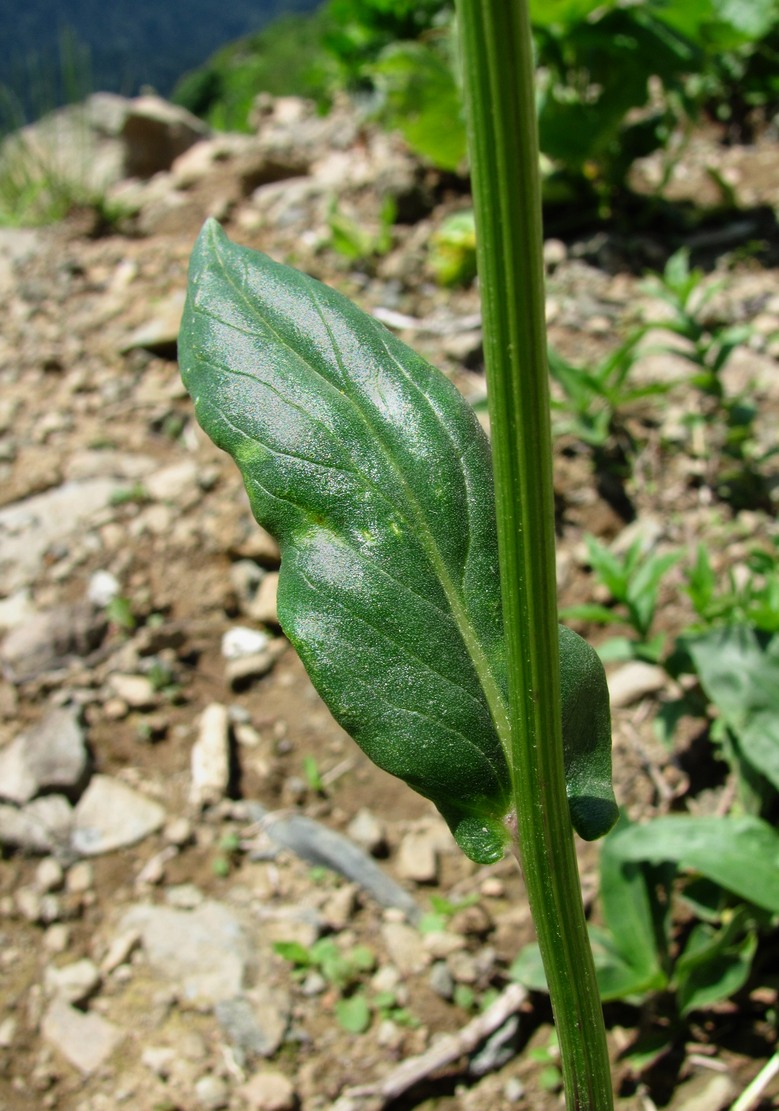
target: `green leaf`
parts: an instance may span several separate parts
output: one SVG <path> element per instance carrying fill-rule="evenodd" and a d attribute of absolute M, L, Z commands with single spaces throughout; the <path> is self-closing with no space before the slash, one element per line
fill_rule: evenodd
<path fill-rule="evenodd" d="M 697 1009 L 705 1008 L 730 997 L 742 988 L 748 979 L 757 946 L 757 936 L 754 930 L 744 931 L 743 915 L 736 914 L 723 929 L 716 931 L 709 924 L 699 923 L 693 928 L 686 945 L 675 966 L 675 978 L 677 985 L 677 1000 L 680 1013 L 684 1016 Z"/>
<path fill-rule="evenodd" d="M 775 637 L 764 648 L 753 629 L 747 626 L 726 626 L 695 638 L 686 638 L 686 643 L 706 694 L 738 737 L 742 751 L 751 764 L 779 790 L 779 637 Z"/>
<path fill-rule="evenodd" d="M 436 803 L 466 855 L 484 864 L 503 855 L 511 803 L 505 669 L 491 463 L 488 442 L 470 406 L 445 377 L 335 291 L 262 255 L 230 243 L 215 221 L 206 223 L 192 257 L 189 292 L 179 339 L 181 371 L 204 429 L 240 466 L 255 516 L 279 541 L 282 557 L 278 599 L 279 621 L 335 717 L 377 764 Z M 575 704 L 574 736 L 566 746 L 572 804 L 582 836 L 600 836 L 616 816 L 610 781 L 610 743 L 605 679 L 594 652 L 571 632 L 561 631 L 565 720 Z"/>
<path fill-rule="evenodd" d="M 731 817 L 691 817 L 674 815 L 659 817 L 644 825 L 634 825 L 615 834 L 612 849 L 625 861 L 666 861 L 696 871 L 747 901 L 774 912 L 779 912 L 779 833 L 765 822 L 753 816 Z"/>
<path fill-rule="evenodd" d="M 371 1013 L 369 1005 L 365 997 L 361 992 L 346 998 L 342 998 L 336 1001 L 335 1008 L 336 1019 L 341 1027 L 349 1033 L 356 1034 L 364 1033 L 371 1024 Z"/>
<path fill-rule="evenodd" d="M 652 899 L 655 892 L 641 863 L 622 859 L 618 849 L 620 836 L 627 827 L 624 819 L 603 843 L 600 859 L 600 894 L 603 918 L 614 939 L 614 949 L 626 964 L 633 969 L 644 988 L 662 986 L 664 979 L 659 946 L 667 947 L 667 938 L 658 938 L 656 930 L 657 913 L 653 913 Z"/>

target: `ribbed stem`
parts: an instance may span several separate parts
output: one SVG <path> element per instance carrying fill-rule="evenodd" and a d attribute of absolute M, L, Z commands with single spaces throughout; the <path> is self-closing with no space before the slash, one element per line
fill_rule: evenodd
<path fill-rule="evenodd" d="M 538 147 L 531 36 L 527 0 L 457 0 L 469 133 L 469 145 L 475 213 L 495 479 L 501 579 L 509 670 L 510 752 L 517 818 L 518 849 L 547 978 L 559 1038 L 568 1111 L 611 1111 L 613 1101 L 603 1018 L 585 922 L 564 779 L 556 597 L 553 481 L 547 362 Z"/>

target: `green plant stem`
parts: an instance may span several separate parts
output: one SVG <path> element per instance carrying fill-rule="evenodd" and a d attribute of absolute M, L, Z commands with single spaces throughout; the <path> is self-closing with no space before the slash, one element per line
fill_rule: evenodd
<path fill-rule="evenodd" d="M 547 366 L 540 193 L 531 36 L 527 0 L 458 0 L 458 9 L 478 250 L 495 477 L 501 581 L 509 672 L 510 737 L 506 739 L 514 786 L 519 854 L 557 1023 L 568 1111 L 608 1111 L 613 1105 L 603 1017 L 585 922 L 564 777 L 556 600 L 552 455 Z"/>

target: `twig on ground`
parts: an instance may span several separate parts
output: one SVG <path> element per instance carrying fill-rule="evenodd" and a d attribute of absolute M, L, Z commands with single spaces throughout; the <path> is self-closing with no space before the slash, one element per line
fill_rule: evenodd
<path fill-rule="evenodd" d="M 345 1090 L 338 1105 L 354 1104 L 364 1100 L 370 1100 L 373 1107 L 380 1108 L 386 1106 L 432 1074 L 474 1051 L 477 1046 L 497 1030 L 522 1007 L 528 997 L 526 989 L 519 984 L 513 983 L 508 986 L 486 1011 L 476 1017 L 459 1031 L 438 1040 L 423 1054 L 405 1060 L 386 1076 L 372 1084 L 356 1086 Z"/>
<path fill-rule="evenodd" d="M 749 1111 L 756 1106 L 762 1097 L 765 1089 L 779 1072 L 779 1050 L 769 1060 L 732 1106 L 730 1111 Z"/>

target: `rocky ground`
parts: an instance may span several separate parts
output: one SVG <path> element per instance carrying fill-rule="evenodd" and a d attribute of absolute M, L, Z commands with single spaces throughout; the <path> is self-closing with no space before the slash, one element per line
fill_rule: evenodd
<path fill-rule="evenodd" d="M 175 344 L 192 242 L 205 215 L 221 218 L 233 237 L 335 283 L 395 328 L 477 400 L 484 396 L 477 291 L 442 292 L 431 280 L 425 244 L 445 214 L 467 203 L 457 183 L 429 172 L 394 138 L 372 132 L 343 107 L 324 119 L 295 99 L 258 105 L 256 135 L 208 137 L 196 122 L 158 102 L 95 98 L 78 125 L 80 172 L 100 173 L 113 223 L 87 208 L 56 228 L 0 231 L 0 285 L 5 309 L 0 348 L 0 624 L 3 677 L 0 681 L 0 1108 L 108 1111 L 126 1106 L 142 1111 L 267 1111 L 412 1107 L 549 1109 L 561 1105 L 547 1003 L 509 984 L 508 967 L 532 931 L 520 875 L 510 862 L 480 869 L 463 859 L 430 805 L 373 767 L 330 718 L 278 627 L 275 612 L 277 546 L 252 522 L 236 469 L 200 434 L 178 375 Z M 752 539 L 774 536 L 776 474 L 769 473 L 767 504 L 735 514 L 713 495 L 702 463 L 673 448 L 696 397 L 683 390 L 627 414 L 641 447 L 621 500 L 595 483 L 587 454 L 563 440 L 558 463 L 559 582 L 564 605 L 594 596 L 583 533 L 623 546 L 639 533 L 660 550 L 705 541 L 718 562 L 736 562 Z M 779 413 L 777 247 L 765 218 L 779 203 L 776 141 L 725 149 L 703 134 L 673 180 L 679 196 L 697 196 L 716 165 L 744 206 L 740 219 L 691 244 L 727 281 L 715 304 L 722 319 L 752 322 L 755 334 L 728 366 L 734 388 L 754 384 L 762 443 L 774 444 Z M 761 988 L 692 1022 L 673 1057 L 643 1071 L 620 1059 L 652 1014 L 628 1007 L 608 1008 L 610 1046 L 622 1111 L 725 1108 L 771 1053 L 776 986 Z M 648 235 L 628 239 L 598 235 L 546 244 L 551 342 L 575 362 L 595 359 L 655 304 L 641 286 L 641 266 L 661 265 L 669 245 Z M 635 819 L 666 811 L 681 799 L 698 812 L 717 806 L 681 737 L 671 753 L 657 743 L 650 723 L 668 680 L 658 669 L 631 663 L 611 672 L 619 801 Z M 363 228 L 379 227 L 379 197 L 394 196 L 398 215 L 392 249 L 357 269 L 333 251 L 326 218 L 334 201 Z M 662 596 L 661 627 L 672 634 L 690 617 L 678 580 Z M 652 380 L 684 372 L 683 359 L 657 354 L 649 340 L 637 372 Z M 595 897 L 597 849 L 580 845 L 585 899 Z"/>

